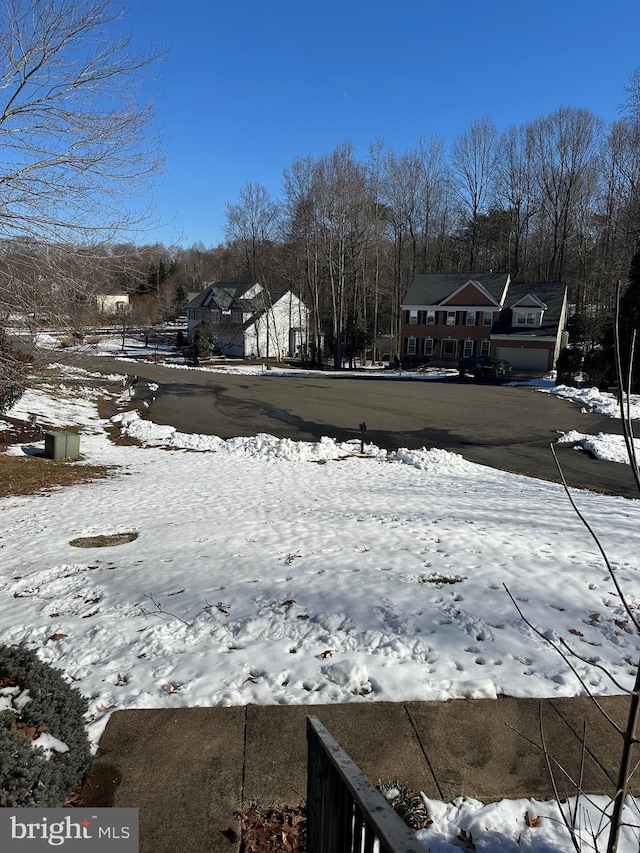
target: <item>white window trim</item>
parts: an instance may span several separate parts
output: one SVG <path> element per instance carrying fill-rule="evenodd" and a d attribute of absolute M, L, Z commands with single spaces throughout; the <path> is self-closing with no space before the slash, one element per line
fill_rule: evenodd
<path fill-rule="evenodd" d="M 425 337 L 423 340 L 423 355 L 428 356 L 432 356 L 434 351 L 434 339 L 431 337 Z M 429 343 L 429 347 L 427 346 Z M 429 349 L 429 351 L 426 350 Z"/>
<path fill-rule="evenodd" d="M 489 356 L 490 352 L 490 340 L 483 340 L 480 344 L 480 356 Z"/>
<path fill-rule="evenodd" d="M 426 313 L 426 324 L 429 325 L 435 325 L 436 319 L 436 314 L 435 310 L 427 310 Z"/>
<path fill-rule="evenodd" d="M 475 326 L 477 317 L 477 310 L 471 310 L 466 312 L 465 324 L 468 326 Z M 471 320 L 472 317 L 472 322 Z"/>
<path fill-rule="evenodd" d="M 446 319 L 446 326 L 455 326 L 457 319 L 457 312 L 453 311 L 447 310 Z"/>
<path fill-rule="evenodd" d="M 517 327 L 536 327 L 541 325 L 542 312 L 534 310 L 516 309 L 515 312 L 515 320 L 513 325 Z"/>
<path fill-rule="evenodd" d="M 418 324 L 418 311 L 416 310 L 409 310 L 409 319 L 408 321 L 410 325 L 414 325 Z"/>
<path fill-rule="evenodd" d="M 493 312 L 489 311 L 484 311 L 483 314 L 483 325 L 485 326 L 489 326 L 493 325 Z M 487 315 L 489 318 L 488 323 L 487 320 Z"/>
<path fill-rule="evenodd" d="M 417 340 L 414 336 L 407 337 L 407 346 L 406 355 L 415 355 L 417 347 Z"/>
<path fill-rule="evenodd" d="M 463 353 L 462 358 L 470 358 L 473 354 L 473 349 L 474 341 L 471 339 L 466 339 L 463 343 Z"/>

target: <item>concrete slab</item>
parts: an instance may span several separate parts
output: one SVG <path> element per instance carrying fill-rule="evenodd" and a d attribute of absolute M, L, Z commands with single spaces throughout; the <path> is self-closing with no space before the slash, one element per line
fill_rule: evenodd
<path fill-rule="evenodd" d="M 93 804 L 98 807 L 138 807 L 140 820 L 140 853 L 172 853 L 186 849 L 194 853 L 235 853 L 239 846 L 239 824 L 232 814 L 239 807 L 242 784 L 244 744 L 245 708 L 185 708 L 173 710 L 137 710 L 113 713 L 101 740 L 101 754 L 93 761 L 92 778 L 95 788 Z"/>
<path fill-rule="evenodd" d="M 317 716 L 346 752 L 372 782 L 399 778 L 413 790 L 423 790 L 434 798 L 438 795 L 434 778 L 413 727 L 403 704 L 389 703 L 359 704 L 353 705 L 286 706 L 249 706 L 247 714 L 247 732 L 245 764 L 245 800 L 255 800 L 266 806 L 297 803 L 306 797 L 306 768 L 307 764 L 306 719 L 308 715 Z"/>
<path fill-rule="evenodd" d="M 543 752 L 540 728 L 541 718 L 546 748 L 559 764 L 554 764 L 560 796 L 576 794 L 573 781 L 579 778 L 582 751 L 578 737 L 582 735 L 583 720 L 587 722 L 587 749 L 583 772 L 584 788 L 591 793 L 612 793 L 622 740 L 600 715 L 590 699 L 584 698 L 560 700 L 525 700 L 506 697 L 495 700 L 457 700 L 444 703 L 407 703 L 407 709 L 429 759 L 443 799 L 447 801 L 457 796 L 469 796 L 485 801 L 525 797 L 552 799 L 554 792 Z M 608 697 L 602 703 L 618 721 L 626 719 L 627 697 Z"/>
<path fill-rule="evenodd" d="M 547 748 L 573 780 L 578 776 L 582 751 L 579 739 L 587 722 L 587 749 L 584 768 L 584 788 L 591 793 L 612 793 L 623 740 L 600 715 L 591 700 L 583 698 L 545 700 L 502 698 L 495 700 L 459 700 L 441 703 L 359 703 L 313 706 L 262 706 L 123 711 L 114 713 L 101 740 L 101 751 L 91 771 L 94 785 L 93 806 L 132 806 L 140 809 L 140 853 L 171 853 L 185 849 L 193 853 L 239 853 L 239 823 L 233 812 L 255 800 L 260 806 L 295 805 L 306 797 L 306 716 L 315 715 L 371 781 L 398 779 L 413 791 L 423 790 L 430 798 L 447 800 L 465 795 L 487 802 L 516 797 L 553 798 L 553 790 L 540 744 L 540 713 Z M 599 701 L 618 724 L 626 724 L 628 697 L 606 697 Z M 558 774 L 560 796 L 576 793 L 573 786 Z M 640 794 L 640 779 L 633 790 Z"/>

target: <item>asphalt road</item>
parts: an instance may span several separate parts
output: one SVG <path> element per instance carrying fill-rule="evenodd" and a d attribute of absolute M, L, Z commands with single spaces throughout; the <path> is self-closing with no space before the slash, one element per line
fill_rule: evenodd
<path fill-rule="evenodd" d="M 294 439 L 316 440 L 325 435 L 341 440 L 360 437 L 359 424 L 366 423 L 366 439 L 386 449 L 438 447 L 453 451 L 476 463 L 544 479 L 560 480 L 549 446 L 562 433 L 573 429 L 586 433 L 621 433 L 619 421 L 583 411 L 581 406 L 528 388 L 488 382 L 384 378 L 312 377 L 283 377 L 267 372 L 259 376 L 210 373 L 142 364 L 131 365 L 130 372 L 160 385 L 149 413 L 155 422 L 169 424 L 185 432 L 213 434 L 226 438 L 263 432 Z M 628 466 L 597 460 L 564 444 L 555 447 L 568 484 L 634 498 L 640 498 Z M 90 357 L 76 360 L 89 370 L 113 373 L 116 366 L 112 360 Z"/>

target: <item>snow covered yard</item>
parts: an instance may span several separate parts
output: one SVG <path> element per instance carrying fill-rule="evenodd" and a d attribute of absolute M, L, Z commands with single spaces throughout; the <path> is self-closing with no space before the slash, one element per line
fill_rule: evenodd
<path fill-rule="evenodd" d="M 309 703 L 466 697 L 575 695 L 583 690 L 559 656 L 535 637 L 518 616 L 503 587 L 506 583 L 527 617 L 552 636 L 565 636 L 583 653 L 605 664 L 626 684 L 640 644 L 628 628 L 600 558 L 558 486 L 478 466 L 442 450 L 399 451 L 391 456 L 369 445 L 362 459 L 358 443 L 339 446 L 329 438 L 312 445 L 262 436 L 224 441 L 212 436 L 186 436 L 126 413 L 120 426 L 147 446 L 113 446 L 86 389 L 57 401 L 45 391 L 27 393 L 12 414 L 40 413 L 51 424 L 83 423 L 82 452 L 87 462 L 120 466 L 112 478 L 46 494 L 3 500 L 0 638 L 5 642 L 25 642 L 40 648 L 43 658 L 63 668 L 91 701 L 91 736 L 96 742 L 112 708 L 270 703 Z M 577 499 L 601 537 L 633 602 L 639 601 L 637 555 L 640 543 L 637 502 L 583 492 Z M 135 531 L 135 542 L 103 548 L 81 549 L 68 544 L 78 537 Z M 595 693 L 614 689 L 600 671 L 581 664 L 580 671 Z"/>
<path fill-rule="evenodd" d="M 144 446 L 113 445 L 96 410 L 96 388 L 57 388 L 29 391 L 11 413 L 15 418 L 35 414 L 49 425 L 82 424 L 81 449 L 85 462 L 119 466 L 111 478 L 42 494 L 1 500 L 0 642 L 25 642 L 62 670 L 90 700 L 89 735 L 96 745 L 113 709 L 247 704 L 302 704 L 515 696 L 572 696 L 585 691 L 563 660 L 524 624 L 503 588 L 506 584 L 526 616 L 552 638 L 563 637 L 581 654 L 607 667 L 621 684 L 630 686 L 640 641 L 630 629 L 594 543 L 588 538 L 560 486 L 482 467 L 442 450 L 385 452 L 358 442 L 340 445 L 328 438 L 311 445 L 262 435 L 225 441 L 213 436 L 187 436 L 127 413 L 116 418 L 121 430 Z M 633 606 L 640 605 L 638 559 L 640 547 L 639 502 L 578 491 L 575 499 L 601 538 Z M 495 832 L 505 833 L 512 814 L 465 800 L 465 805 L 432 806 L 437 820 L 426 841 L 432 851 L 457 849 L 449 824 L 460 827 L 464 809 L 471 809 L 470 824 L 496 830 L 480 850 L 497 850 Z M 75 548 L 73 539 L 118 533 L 138 534 L 131 542 L 100 548 Z M 596 693 L 616 692 L 601 670 L 578 662 L 583 681 Z M 438 826 L 442 847 L 434 846 Z"/>

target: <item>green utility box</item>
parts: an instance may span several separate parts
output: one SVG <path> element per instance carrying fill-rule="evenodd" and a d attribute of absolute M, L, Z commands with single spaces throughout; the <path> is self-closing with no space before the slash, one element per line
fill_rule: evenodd
<path fill-rule="evenodd" d="M 45 433 L 45 456 L 52 459 L 63 459 L 68 458 L 75 459 L 79 458 L 80 435 L 74 433 L 65 431 L 55 432 L 49 431 Z"/>

